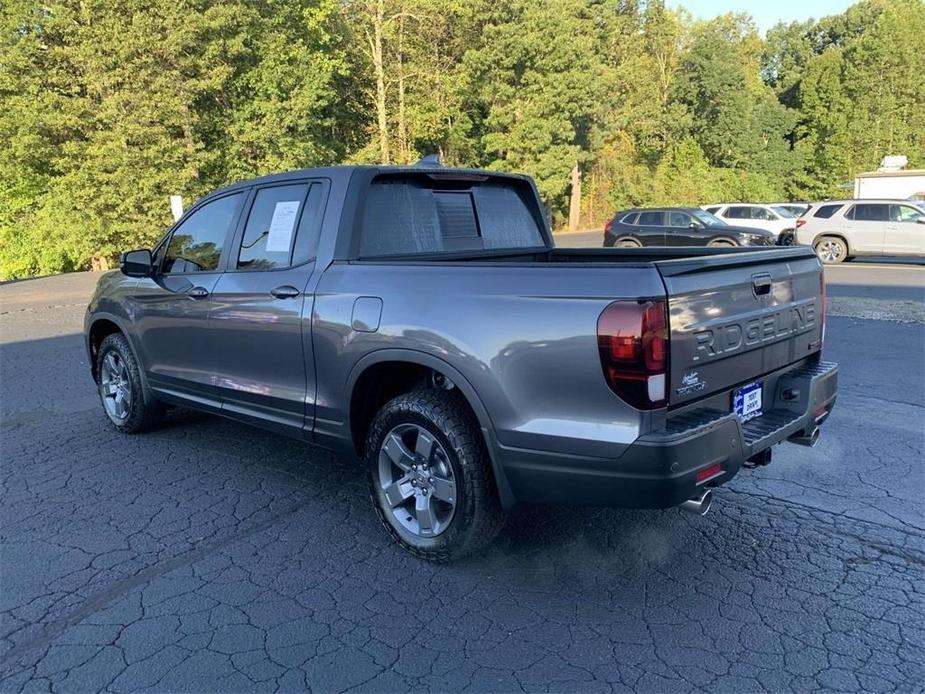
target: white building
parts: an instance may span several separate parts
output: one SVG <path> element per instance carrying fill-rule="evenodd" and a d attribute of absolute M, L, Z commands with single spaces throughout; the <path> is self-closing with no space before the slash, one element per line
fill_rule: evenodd
<path fill-rule="evenodd" d="M 874 172 L 861 173 L 854 179 L 854 199 L 865 198 L 912 199 L 925 200 L 925 169 L 911 169 L 907 170 L 881 170 Z"/>

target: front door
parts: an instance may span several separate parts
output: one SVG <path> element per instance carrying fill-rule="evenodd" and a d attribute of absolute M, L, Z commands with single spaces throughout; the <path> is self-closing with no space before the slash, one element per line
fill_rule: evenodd
<path fill-rule="evenodd" d="M 324 181 L 305 181 L 257 188 L 244 223 L 235 238 L 226 272 L 220 277 L 213 293 L 210 323 L 217 346 L 214 359 L 224 414 L 290 434 L 310 430 L 314 411 L 315 376 L 311 347 L 311 322 L 313 298 L 310 288 L 327 187 Z"/>
<path fill-rule="evenodd" d="M 891 209 L 891 222 L 888 226 L 885 234 L 883 251 L 885 255 L 908 255 L 921 256 L 925 255 L 925 212 L 911 205 L 901 204 L 892 204 Z"/>
<path fill-rule="evenodd" d="M 666 229 L 666 245 L 673 246 L 701 246 L 705 244 L 705 238 L 709 236 L 703 226 L 689 214 L 679 210 L 669 210 Z"/>
<path fill-rule="evenodd" d="M 167 400 L 191 400 L 207 410 L 220 407 L 212 358 L 213 343 L 209 326 L 211 296 L 220 276 L 218 269 L 232 233 L 245 192 L 237 192 L 203 203 L 192 210 L 173 230 L 156 251 L 154 276 L 139 280 L 133 299 L 139 351 L 149 385 Z"/>
<path fill-rule="evenodd" d="M 883 253 L 884 241 L 887 226 L 890 221 L 889 204 L 881 203 L 857 203 L 845 213 L 847 235 L 849 246 L 849 253 L 856 251 L 860 253 L 879 255 Z"/>

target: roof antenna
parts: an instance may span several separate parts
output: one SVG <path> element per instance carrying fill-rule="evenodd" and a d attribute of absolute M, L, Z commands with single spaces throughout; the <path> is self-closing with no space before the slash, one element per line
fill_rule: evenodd
<path fill-rule="evenodd" d="M 418 161 L 415 165 L 415 167 L 430 168 L 441 167 L 442 165 L 438 155 L 434 153 L 425 156 Z"/>

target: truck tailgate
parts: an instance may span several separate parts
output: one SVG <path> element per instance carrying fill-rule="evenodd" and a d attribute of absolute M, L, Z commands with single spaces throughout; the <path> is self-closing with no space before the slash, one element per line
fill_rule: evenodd
<path fill-rule="evenodd" d="M 670 367 L 668 391 L 669 406 L 680 405 L 744 383 L 800 360 L 822 348 L 822 328 L 821 265 L 809 248 L 782 248 L 773 250 L 724 253 L 713 256 L 661 261 L 656 263 L 668 293 L 670 332 Z"/>

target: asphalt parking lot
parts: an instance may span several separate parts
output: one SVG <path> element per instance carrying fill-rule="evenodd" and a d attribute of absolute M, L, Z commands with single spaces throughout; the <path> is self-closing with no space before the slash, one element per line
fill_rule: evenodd
<path fill-rule="evenodd" d="M 828 271 L 832 307 L 825 356 L 840 363 L 840 398 L 816 449 L 779 445 L 769 467 L 742 473 L 718 491 L 712 512 L 702 519 L 681 512 L 529 507 L 516 511 L 487 555 L 449 566 L 424 565 L 392 546 L 378 526 L 358 466 L 276 436 L 213 417 L 175 410 L 163 430 L 137 437 L 118 436 L 102 415 L 88 371 L 79 330 L 94 275 L 73 275 L 0 285 L 0 690 L 314 691 L 768 691 L 823 689 L 841 691 L 922 691 L 925 646 L 925 330 L 922 315 L 925 267 L 856 264 Z"/>

